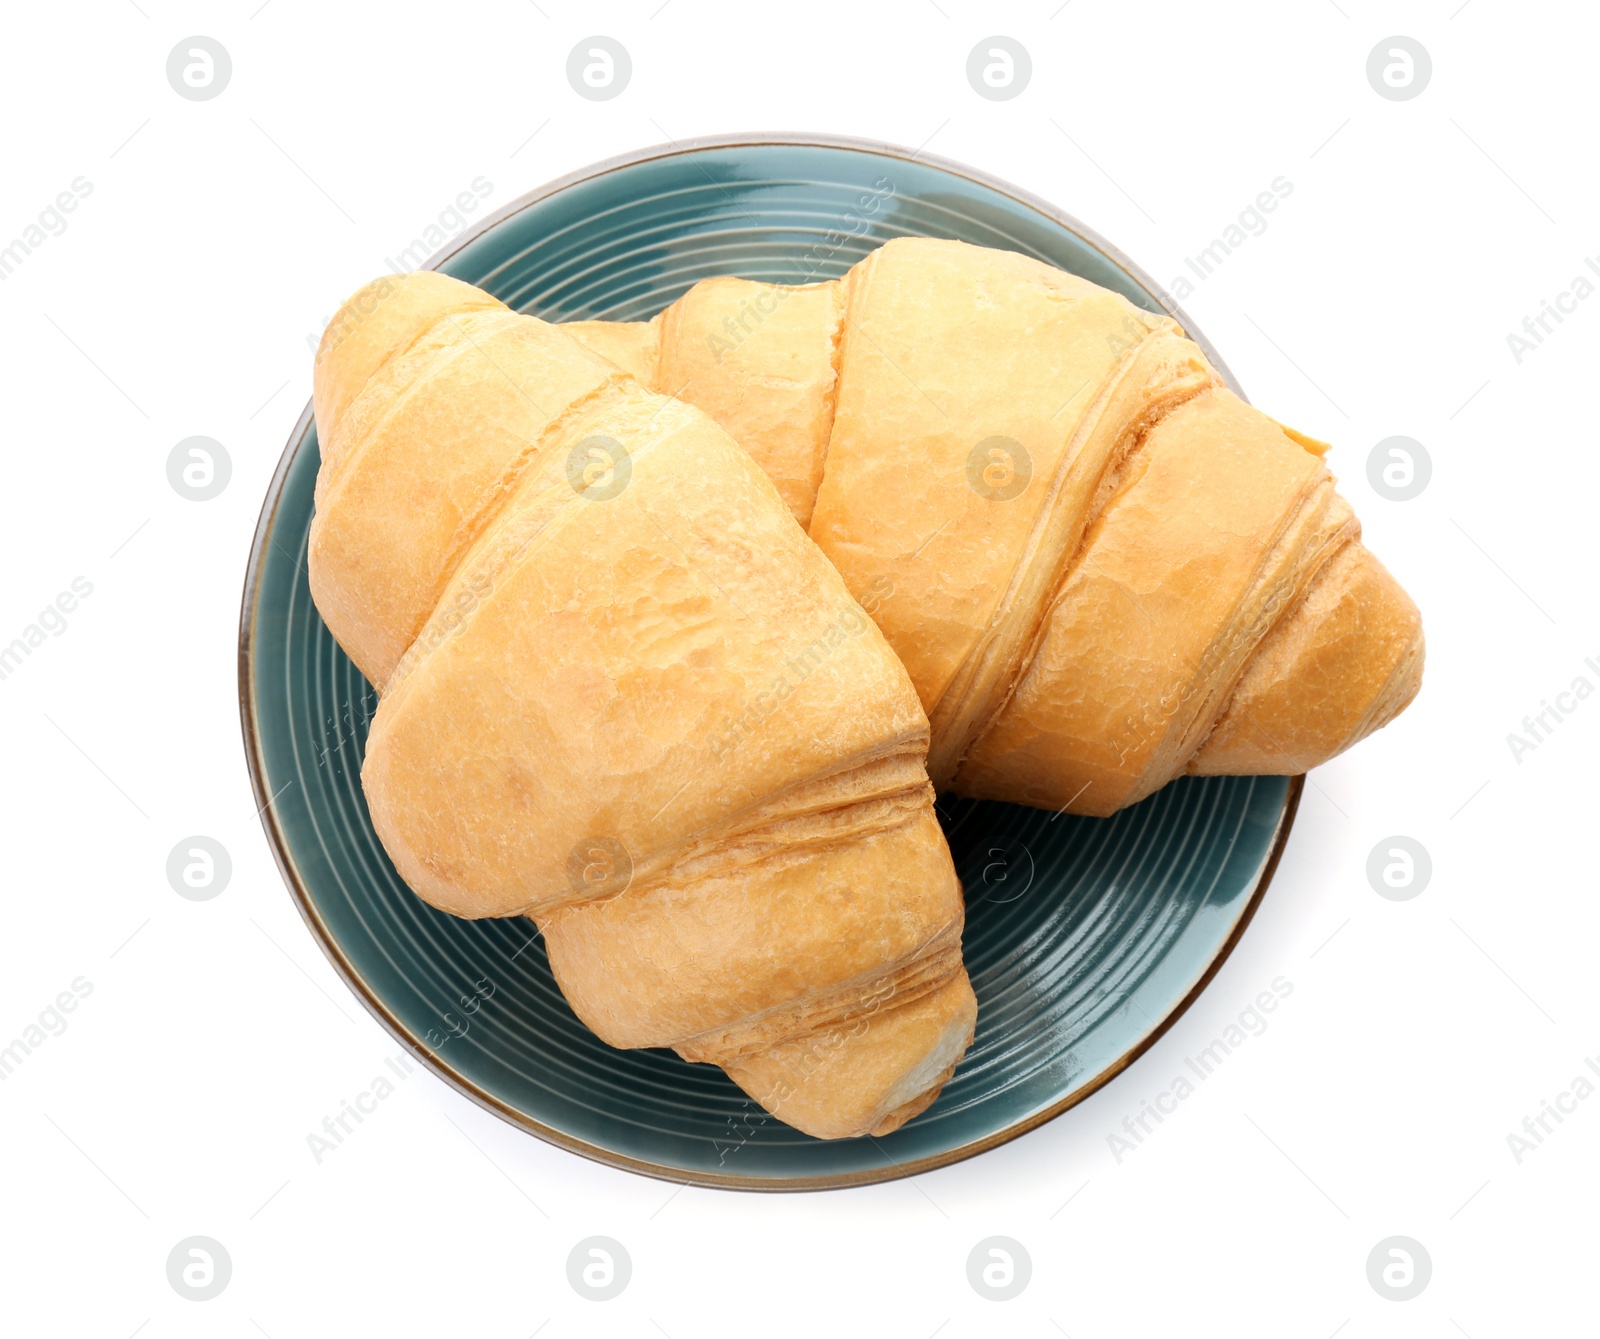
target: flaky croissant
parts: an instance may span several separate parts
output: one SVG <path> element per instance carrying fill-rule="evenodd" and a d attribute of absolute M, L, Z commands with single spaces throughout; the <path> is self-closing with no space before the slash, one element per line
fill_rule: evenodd
<path fill-rule="evenodd" d="M 1359 524 L 1320 458 L 1327 447 L 1284 428 L 1231 393 L 1175 322 L 1032 258 L 943 240 L 899 239 L 880 247 L 839 280 L 793 287 L 722 277 L 701 282 L 649 323 L 572 322 L 563 328 L 645 384 L 705 409 L 764 466 L 792 511 L 860 597 L 875 596 L 874 617 L 908 669 L 933 726 L 928 771 L 941 790 L 1090 814 L 1110 814 L 1183 774 L 1296 774 L 1326 761 L 1395 717 L 1419 690 L 1424 644 L 1416 606 L 1359 539 Z"/>
<path fill-rule="evenodd" d="M 309 554 L 310 589 L 332 634 L 381 693 L 361 775 L 374 825 L 402 877 L 431 904 L 464 917 L 531 915 L 543 932 L 557 981 L 582 1021 L 616 1047 L 671 1046 L 688 1059 L 715 1063 L 777 1117 L 820 1138 L 889 1132 L 930 1104 L 972 1038 L 976 1004 L 961 957 L 962 893 L 935 815 L 924 762 L 930 730 L 912 684 L 882 636 L 748 455 L 699 409 L 649 391 L 554 326 L 512 312 L 479 290 L 434 273 L 384 278 L 358 292 L 331 322 L 317 356 L 314 404 L 322 452 Z M 731 717 L 745 724 L 735 741 L 722 728 Z"/>

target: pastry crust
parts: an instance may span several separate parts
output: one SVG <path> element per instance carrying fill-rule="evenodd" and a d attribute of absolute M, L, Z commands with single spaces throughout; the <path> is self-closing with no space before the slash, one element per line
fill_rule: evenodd
<path fill-rule="evenodd" d="M 1029 257 L 934 239 L 896 239 L 866 257 L 842 280 L 797 290 L 736 279 L 704 280 L 658 318 L 653 385 L 704 408 L 784 484 L 784 499 L 873 614 L 910 674 L 932 723 L 929 772 L 940 789 L 1088 814 L 1108 814 L 1185 773 L 1298 773 L 1327 760 L 1395 717 L 1420 688 L 1424 638 L 1415 604 L 1359 541 L 1360 528 L 1321 461 L 1326 445 L 1285 428 L 1231 394 L 1175 322 Z M 769 307 L 784 317 L 753 328 L 730 357 L 704 355 L 734 314 Z M 799 412 L 793 388 L 829 385 L 834 394 Z M 820 464 L 820 483 L 809 496 L 796 459 Z M 602 325 L 588 322 L 573 333 L 604 351 Z M 776 367 L 790 369 L 780 388 L 769 388 Z M 674 386 L 665 369 L 693 372 Z"/>
<path fill-rule="evenodd" d="M 890 1130 L 931 1101 L 971 1037 L 976 1010 L 960 955 L 962 892 L 936 819 L 925 763 L 929 727 L 912 684 L 887 643 L 748 454 L 700 410 L 654 393 L 556 327 L 483 303 L 477 291 L 421 275 L 388 306 L 395 348 L 382 352 L 361 324 L 318 362 L 320 400 L 331 414 L 310 549 L 312 592 L 332 631 L 381 691 L 361 774 L 374 826 L 402 877 L 431 904 L 461 916 L 531 915 L 544 933 L 554 974 L 579 1017 L 614 1046 L 674 1046 L 689 1059 L 720 1064 L 781 1119 L 824 1138 Z M 776 1079 L 809 1053 L 803 1081 Z"/>

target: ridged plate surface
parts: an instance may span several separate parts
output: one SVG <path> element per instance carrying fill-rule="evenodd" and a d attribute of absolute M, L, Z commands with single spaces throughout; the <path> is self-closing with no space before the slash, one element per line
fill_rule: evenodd
<path fill-rule="evenodd" d="M 818 1142 L 767 1117 L 718 1070 L 662 1052 L 609 1049 L 578 1022 L 560 995 L 531 922 L 458 920 L 428 907 L 401 883 L 376 836 L 358 783 L 375 694 L 334 642 L 311 602 L 304 565 L 319 447 L 308 409 L 290 442 L 264 510 L 247 581 L 241 631 L 241 692 L 248 753 L 270 840 L 308 923 L 353 989 L 385 1024 L 461 1090 L 512 1121 L 569 1148 L 634 1170 L 705 1184 L 777 1189 L 856 1184 L 940 1165 L 1002 1142 L 1066 1108 L 1122 1069 L 1197 995 L 1245 925 L 1286 836 L 1300 783 L 1280 778 L 1184 779 L 1110 820 L 1081 819 L 1008 805 L 943 799 L 938 807 L 969 899 L 965 954 L 981 1009 L 975 1043 L 934 1107 L 886 1139 Z M 845 143 L 739 141 L 667 149 L 576 175 L 505 210 L 437 264 L 521 309 L 552 320 L 649 317 L 700 278 L 723 272 L 788 283 L 835 276 L 889 237 L 927 234 L 1024 251 L 1113 288 L 1154 311 L 1161 307 L 1136 269 L 1079 225 L 1001 184 L 899 151 Z"/>

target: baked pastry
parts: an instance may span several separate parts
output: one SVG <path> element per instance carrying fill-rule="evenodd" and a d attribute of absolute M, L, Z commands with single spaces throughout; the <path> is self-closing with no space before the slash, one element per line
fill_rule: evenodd
<path fill-rule="evenodd" d="M 563 328 L 647 385 L 705 409 L 765 467 L 792 511 L 860 597 L 875 596 L 874 617 L 907 668 L 933 725 L 929 773 L 942 790 L 1087 814 L 1110 814 L 1183 774 L 1298 774 L 1326 761 L 1395 717 L 1419 690 L 1424 644 L 1417 607 L 1361 541 L 1359 524 L 1321 460 L 1326 446 L 1283 427 L 1233 394 L 1177 325 L 1087 281 L 1021 255 L 939 240 L 901 239 L 884 244 L 839 280 L 794 287 L 723 277 L 701 282 L 649 323 L 572 322 Z"/>
<path fill-rule="evenodd" d="M 406 883 L 433 905 L 463 917 L 530 915 L 543 932 L 555 977 L 580 1019 L 615 1047 L 670 1046 L 689 1059 L 717 1064 L 779 1119 L 822 1138 L 889 1132 L 930 1104 L 972 1038 L 976 1004 L 961 958 L 962 898 L 924 767 L 930 727 L 908 677 L 881 634 L 746 452 L 698 408 L 652 392 L 554 326 L 510 311 L 477 289 L 435 273 L 383 278 L 355 294 L 330 324 L 317 356 L 314 401 L 322 455 L 308 558 L 312 596 L 333 634 L 380 693 L 361 775 L 375 829 Z"/>

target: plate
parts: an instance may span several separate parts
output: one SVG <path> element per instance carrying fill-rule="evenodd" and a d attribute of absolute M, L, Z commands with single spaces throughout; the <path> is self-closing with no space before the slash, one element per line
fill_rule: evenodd
<path fill-rule="evenodd" d="M 358 779 L 376 694 L 336 645 L 310 600 L 305 561 L 319 451 L 309 405 L 296 426 L 269 490 L 251 552 L 241 615 L 240 688 L 247 757 L 268 838 L 298 909 L 347 984 L 385 1027 L 463 1094 L 531 1133 L 604 1163 L 685 1183 L 764 1190 L 835 1188 L 895 1178 L 951 1163 L 1013 1138 L 1070 1108 L 1133 1062 L 1199 994 L 1242 933 L 1267 884 L 1293 819 L 1300 779 L 1186 777 L 1111 819 L 1076 818 L 1016 806 L 943 798 L 938 807 L 969 902 L 964 954 L 980 1006 L 975 1042 L 934 1106 L 889 1137 L 819 1142 L 768 1117 L 715 1067 L 689 1064 L 667 1050 L 612 1050 L 577 1021 L 554 983 L 541 941 L 527 920 L 462 921 L 430 908 L 402 884 L 374 833 Z M 654 314 L 699 279 L 724 272 L 784 283 L 835 277 L 878 244 L 901 235 L 948 237 L 1028 253 L 1120 292 L 1148 310 L 1169 310 L 1233 379 L 1181 312 L 1158 301 L 1159 289 L 1107 242 L 1038 199 L 969 169 L 890 146 L 811 137 L 755 136 L 673 145 L 602 164 L 555 182 L 501 210 L 430 263 L 544 319 L 638 319 Z"/>

